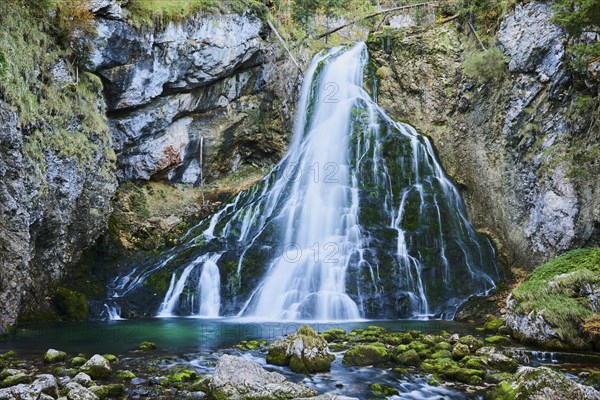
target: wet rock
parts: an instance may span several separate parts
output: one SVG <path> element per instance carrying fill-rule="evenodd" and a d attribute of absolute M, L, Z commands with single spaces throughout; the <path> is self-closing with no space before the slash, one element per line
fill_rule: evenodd
<path fill-rule="evenodd" d="M 358 400 L 358 398 L 343 396 L 328 393 L 321 395 L 317 396 L 308 398 L 298 398 L 292 400 Z"/>
<path fill-rule="evenodd" d="M 121 384 L 110 384 L 102 386 L 90 386 L 89 391 L 93 393 L 100 399 L 113 398 L 117 398 L 122 397 L 125 393 L 125 386 Z"/>
<path fill-rule="evenodd" d="M 0 399 L 13 400 L 13 399 L 30 400 L 39 400 L 48 398 L 54 398 L 58 397 L 58 387 L 55 379 L 52 375 L 46 374 L 42 374 L 37 376 L 35 380 L 30 384 L 25 384 L 21 383 L 4 389 L 0 389 Z"/>
<path fill-rule="evenodd" d="M 518 362 L 513 358 L 507 356 L 499 351 L 493 347 L 484 347 L 476 351 L 477 355 L 486 357 L 487 362 L 491 368 L 496 369 L 503 372 L 515 372 L 518 367 Z"/>
<path fill-rule="evenodd" d="M 421 360 L 419 356 L 415 350 L 409 350 L 394 356 L 395 361 L 396 361 L 400 364 L 408 366 L 417 366 L 420 364 Z"/>
<path fill-rule="evenodd" d="M 456 360 L 459 360 L 470 354 L 470 350 L 468 346 L 466 344 L 458 343 L 453 347 L 452 352 L 452 358 Z"/>
<path fill-rule="evenodd" d="M 45 362 L 50 363 L 54 363 L 66 360 L 67 356 L 68 355 L 64 352 L 53 349 L 49 349 L 45 354 L 44 359 Z"/>
<path fill-rule="evenodd" d="M 98 400 L 99 398 L 92 392 L 79 384 L 74 382 L 70 382 L 65 386 L 65 390 L 68 394 L 66 396 L 68 400 Z"/>
<path fill-rule="evenodd" d="M 291 335 L 284 339 L 278 340 L 270 344 L 267 356 L 267 363 L 278 365 L 288 365 L 292 371 L 300 373 L 310 373 L 325 372 L 330 370 L 331 363 L 335 357 L 329 353 L 327 342 L 309 326 L 302 326 L 296 334 Z"/>
<path fill-rule="evenodd" d="M 84 365 L 87 360 L 83 357 L 76 356 L 78 357 L 73 357 L 69 362 L 72 367 L 78 367 Z"/>
<path fill-rule="evenodd" d="M 86 387 L 90 386 L 92 383 L 92 379 L 88 374 L 81 372 L 80 372 L 72 378 L 72 381 Z"/>
<path fill-rule="evenodd" d="M 272 398 L 277 399 L 290 399 L 315 396 L 316 392 L 306 386 L 286 381 L 285 377 L 280 374 L 273 372 L 268 372 L 257 364 L 245 359 L 228 355 L 224 355 L 220 357 L 209 385 L 210 395 L 217 399 L 231 399 L 231 400 Z"/>
<path fill-rule="evenodd" d="M 579 384 L 567 378 L 564 374 L 552 370 L 546 367 L 533 368 L 523 367 L 516 375 L 513 382 L 505 381 L 500 383 L 496 389 L 491 394 L 490 398 L 513 399 L 518 400 L 522 399 L 535 400 L 600 400 L 600 393 L 592 387 Z"/>
<path fill-rule="evenodd" d="M 105 378 L 111 375 L 112 371 L 109 361 L 102 356 L 97 354 L 90 358 L 82 367 L 81 370 L 85 372 L 94 379 L 101 378 Z"/>
<path fill-rule="evenodd" d="M 379 365 L 388 361 L 389 354 L 384 344 L 378 343 L 374 343 L 372 344 L 355 346 L 351 348 L 344 354 L 343 361 L 345 365 L 363 366 L 374 365 Z"/>

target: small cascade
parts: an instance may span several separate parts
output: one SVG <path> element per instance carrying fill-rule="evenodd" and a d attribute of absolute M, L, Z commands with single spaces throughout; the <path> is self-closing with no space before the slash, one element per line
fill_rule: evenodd
<path fill-rule="evenodd" d="M 287 153 L 266 177 L 246 191 L 239 194 L 212 217 L 193 228 L 182 237 L 182 244 L 153 260 L 149 260 L 114 282 L 113 298 L 131 307 L 140 307 L 138 297 L 153 299 L 157 293 L 164 294 L 162 303 L 155 305 L 159 316 L 183 315 L 209 317 L 232 315 L 269 320 L 348 320 L 364 318 L 453 318 L 458 307 L 471 296 L 490 293 L 499 277 L 494 250 L 487 238 L 475 231 L 469 222 L 460 193 L 440 165 L 430 140 L 408 125 L 392 120 L 363 87 L 364 72 L 368 67 L 368 56 L 364 42 L 351 47 L 339 47 L 317 54 L 307 70 L 299 101 L 294 134 Z"/>
<path fill-rule="evenodd" d="M 119 306 L 117 305 L 112 305 L 104 304 L 104 307 L 109 320 L 114 321 L 124 320 L 125 319 L 121 317 L 121 310 Z"/>
<path fill-rule="evenodd" d="M 219 315 L 220 301 L 220 276 L 217 264 L 221 254 L 209 254 L 211 253 L 200 256 L 191 262 L 178 274 L 179 271 L 174 271 L 171 276 L 169 287 L 161 304 L 157 317 L 171 317 L 175 315 L 176 308 L 179 304 L 181 295 L 186 289 L 190 305 L 190 308 L 194 308 L 194 299 L 199 298 L 199 306 L 198 316 L 211 317 L 216 317 Z M 193 271 L 197 274 L 200 269 L 196 293 L 190 293 L 190 289 L 193 281 L 191 277 Z"/>

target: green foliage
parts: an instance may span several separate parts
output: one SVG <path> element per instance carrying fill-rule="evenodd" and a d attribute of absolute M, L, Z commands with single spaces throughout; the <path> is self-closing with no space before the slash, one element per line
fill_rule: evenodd
<path fill-rule="evenodd" d="M 566 31 L 570 35 L 577 39 L 582 33 L 589 32 L 600 34 L 600 0 L 558 0 L 554 2 L 553 9 L 555 12 L 551 20 Z M 571 56 L 570 66 L 577 72 L 583 73 L 587 70 L 587 65 L 595 60 L 600 59 L 600 43 L 596 41 L 591 43 L 576 43 L 568 49 Z"/>
<path fill-rule="evenodd" d="M 266 12 L 266 8 L 260 1 L 254 0 L 188 0 L 184 1 L 162 0 L 130 0 L 125 7 L 132 13 L 132 19 L 135 25 L 144 25 L 165 24 L 172 21 L 179 21 L 195 13 L 206 12 L 222 12 L 233 11 L 242 12 L 248 10 L 259 16 L 264 16 Z"/>
<path fill-rule="evenodd" d="M 475 51 L 467 55 L 463 62 L 463 70 L 468 77 L 475 79 L 478 84 L 482 84 L 488 82 L 494 82 L 502 80 L 506 73 L 506 64 L 504 56 L 500 50 L 496 47 L 491 47 L 484 51 Z"/>

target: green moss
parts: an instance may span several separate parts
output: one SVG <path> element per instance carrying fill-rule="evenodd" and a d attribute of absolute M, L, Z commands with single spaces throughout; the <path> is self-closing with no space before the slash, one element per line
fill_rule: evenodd
<path fill-rule="evenodd" d="M 350 349 L 344 354 L 343 361 L 345 365 L 365 366 L 372 365 L 379 365 L 388 361 L 388 352 L 383 344 L 377 343 L 355 346 Z"/>
<path fill-rule="evenodd" d="M 264 15 L 266 12 L 266 7 L 258 1 L 252 0 L 228 0 L 224 1 L 220 0 L 192 0 L 184 1 L 146 0 L 130 0 L 126 7 L 132 14 L 132 18 L 135 24 L 139 26 L 140 24 L 152 25 L 156 23 L 165 24 L 171 21 L 179 21 L 193 14 L 201 12 L 210 13 L 214 13 L 230 11 L 235 11 L 242 12 L 248 10 L 252 11 L 256 15 Z"/>
<path fill-rule="evenodd" d="M 391 386 L 374 383 L 369 386 L 369 388 L 374 395 L 379 396 L 386 396 L 384 397 L 390 396 L 399 395 L 399 391 Z"/>
<path fill-rule="evenodd" d="M 600 280 L 600 248 L 588 248 L 570 251 L 551 261 L 535 269 L 530 278 L 514 290 L 512 294 L 518 303 L 516 309 L 519 313 L 528 314 L 533 311 L 540 312 L 545 320 L 564 338 L 566 343 L 585 348 L 586 344 L 580 335 L 581 327 L 585 319 L 595 315 L 590 304 L 585 298 L 578 298 L 574 290 L 584 282 L 594 283 Z M 549 345 L 559 345 L 555 343 Z"/>
<path fill-rule="evenodd" d="M 138 349 L 143 351 L 152 350 L 156 349 L 157 347 L 155 343 L 147 341 L 144 341 L 139 344 Z"/>
<path fill-rule="evenodd" d="M 421 360 L 419 356 L 415 350 L 410 350 L 403 352 L 393 356 L 394 360 L 403 365 L 412 366 L 417 366 L 420 364 Z"/>
<path fill-rule="evenodd" d="M 334 328 L 321 333 L 321 334 L 326 341 L 329 342 L 342 342 L 346 340 L 347 340 L 346 334 L 346 330 L 345 330 L 341 328 Z"/>
<path fill-rule="evenodd" d="M 6 360 L 10 360 L 16 358 L 17 355 L 16 352 L 12 351 L 8 351 L 0 355 L 0 357 L 1 359 Z"/>
<path fill-rule="evenodd" d="M 510 345 L 510 340 L 508 337 L 504 336 L 494 336 L 486 338 L 485 337 L 485 342 L 488 344 L 496 346 L 505 346 Z"/>
<path fill-rule="evenodd" d="M 68 289 L 63 287 L 59 287 L 54 291 L 53 302 L 57 309 L 64 318 L 70 320 L 83 320 L 87 318 L 89 310 L 89 307 L 87 299 L 85 295 Z"/>
<path fill-rule="evenodd" d="M 116 376 L 118 379 L 125 380 L 130 380 L 135 378 L 136 377 L 134 373 L 128 370 L 124 370 L 120 371 L 117 371 Z"/>
<path fill-rule="evenodd" d="M 486 395 L 486 399 L 501 400 L 514 400 L 517 393 L 517 389 L 513 383 L 509 381 L 502 381 L 491 391 L 490 391 L 489 395 Z"/>
<path fill-rule="evenodd" d="M 83 365 L 84 363 L 85 365 L 86 359 L 83 357 L 78 357 L 75 357 L 70 360 L 70 365 L 73 367 L 78 367 Z"/>
<path fill-rule="evenodd" d="M 7 387 L 14 386 L 20 384 L 29 383 L 33 381 L 33 379 L 31 376 L 24 374 L 20 373 L 5 378 L 2 382 L 2 387 Z"/>
<path fill-rule="evenodd" d="M 450 358 L 452 357 L 452 353 L 450 351 L 446 350 L 439 350 L 434 353 L 431 356 L 432 359 L 445 358 Z"/>
<path fill-rule="evenodd" d="M 484 331 L 492 333 L 494 333 L 498 332 L 499 328 L 503 326 L 504 324 L 504 320 L 500 318 L 498 318 L 493 315 L 488 315 L 486 321 L 484 325 Z"/>
<path fill-rule="evenodd" d="M 112 354 L 104 354 L 103 357 L 108 361 L 111 363 L 113 363 L 118 362 L 118 358 L 114 355 Z"/>
<path fill-rule="evenodd" d="M 47 363 L 54 363 L 66 360 L 67 356 L 66 352 L 58 351 L 53 349 L 49 349 L 46 353 L 44 357 L 44 361 Z"/>
<path fill-rule="evenodd" d="M 114 398 L 118 398 L 122 397 L 125 393 L 125 386 L 122 384 L 107 384 L 109 385 L 97 386 L 90 388 L 90 389 L 97 397 L 101 399 Z"/>

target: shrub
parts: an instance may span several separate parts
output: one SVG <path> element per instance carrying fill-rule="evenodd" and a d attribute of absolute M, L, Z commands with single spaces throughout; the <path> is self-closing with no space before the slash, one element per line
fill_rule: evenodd
<path fill-rule="evenodd" d="M 479 85 L 490 81 L 499 81 L 505 76 L 506 68 L 505 58 L 501 51 L 496 47 L 492 47 L 484 51 L 478 51 L 470 53 L 466 56 L 463 62 L 463 70 L 466 75 L 475 80 Z"/>

